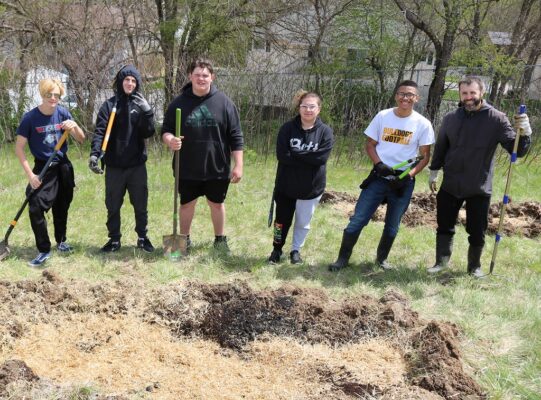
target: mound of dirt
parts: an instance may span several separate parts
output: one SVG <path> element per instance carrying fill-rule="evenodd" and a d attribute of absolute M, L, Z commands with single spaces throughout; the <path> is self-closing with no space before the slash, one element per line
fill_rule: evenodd
<path fill-rule="evenodd" d="M 286 398 L 319 399 L 378 398 L 391 399 L 484 398 L 481 388 L 464 372 L 459 350 L 458 329 L 449 323 L 422 320 L 401 293 L 391 289 L 379 299 L 361 295 L 337 301 L 329 298 L 323 290 L 297 287 L 290 285 L 271 290 L 254 290 L 242 281 L 214 285 L 190 281 L 149 289 L 136 282 L 121 281 L 97 285 L 74 281 L 66 282 L 46 269 L 38 281 L 0 282 L 0 354 L 8 372 L 0 374 L 0 391 L 19 380 L 27 386 L 52 380 L 48 391 L 57 390 L 65 382 L 95 382 L 103 391 L 128 398 L 139 398 L 143 395 L 162 399 L 243 397 L 248 398 Z"/>
<path fill-rule="evenodd" d="M 534 201 L 527 202 L 515 203 L 511 202 L 507 205 L 504 217 L 503 234 L 507 236 L 520 235 L 530 238 L 541 236 L 541 203 Z M 424 226 L 437 227 L 436 214 L 436 196 L 429 193 L 414 193 L 408 209 L 402 219 L 402 224 L 406 226 Z M 329 191 L 324 193 L 321 202 L 329 204 L 350 216 L 353 212 L 357 199 L 346 193 Z M 500 215 L 501 202 L 490 205 L 489 216 L 488 234 L 495 234 L 498 230 Z M 386 209 L 386 205 L 381 205 L 376 212 L 372 219 L 376 221 L 384 221 Z M 459 213 L 458 223 L 463 225 L 467 224 L 464 206 Z"/>

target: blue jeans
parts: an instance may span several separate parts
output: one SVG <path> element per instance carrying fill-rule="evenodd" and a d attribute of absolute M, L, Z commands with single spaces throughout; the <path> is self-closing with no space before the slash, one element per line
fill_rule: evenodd
<path fill-rule="evenodd" d="M 354 214 L 350 219 L 350 221 L 344 231 L 350 234 L 359 234 L 368 223 L 379 206 L 386 197 L 387 201 L 387 209 L 385 219 L 385 224 L 383 234 L 390 237 L 396 237 L 398 232 L 400 223 L 402 216 L 408 208 L 415 184 L 415 179 L 410 180 L 399 192 L 390 188 L 388 182 L 383 178 L 378 177 L 365 188 L 361 192 L 355 208 Z"/>

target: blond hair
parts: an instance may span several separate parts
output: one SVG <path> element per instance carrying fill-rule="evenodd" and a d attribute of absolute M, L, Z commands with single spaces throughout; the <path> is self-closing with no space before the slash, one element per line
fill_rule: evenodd
<path fill-rule="evenodd" d="M 55 78 L 45 78 L 40 80 L 39 85 L 39 90 L 41 97 L 45 97 L 45 95 L 55 89 L 55 87 L 59 89 L 61 97 L 62 96 L 63 96 L 65 92 L 64 86 L 63 84 L 59 79 Z"/>
<path fill-rule="evenodd" d="M 299 89 L 295 94 L 292 100 L 292 106 L 293 110 L 297 112 L 299 111 L 299 107 L 303 100 L 309 97 L 313 97 L 317 99 L 318 107 L 322 107 L 321 106 L 322 101 L 320 95 L 315 92 L 313 92 L 307 91 L 303 89 Z"/>

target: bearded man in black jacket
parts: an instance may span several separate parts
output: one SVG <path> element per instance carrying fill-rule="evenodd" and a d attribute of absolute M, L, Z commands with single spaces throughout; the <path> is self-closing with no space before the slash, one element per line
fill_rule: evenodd
<path fill-rule="evenodd" d="M 483 98 L 485 91 L 484 83 L 478 76 L 468 76 L 459 82 L 460 107 L 444 116 L 436 142 L 430 169 L 429 185 L 433 193 L 436 191 L 438 170 L 443 169 L 444 174 L 441 187 L 437 195 L 437 214 L 436 259 L 435 265 L 428 269 L 428 273 L 435 273 L 447 268 L 451 256 L 456 222 L 460 208 L 465 202 L 466 212 L 466 229 L 469 243 L 467 269 L 468 274 L 482 278 L 481 265 L 481 258 L 485 242 L 485 233 L 488 226 L 488 214 L 492 189 L 492 182 L 494 171 L 494 154 L 499 143 L 508 152 L 512 155 L 516 134 L 506 115 L 485 102 Z M 519 114 L 514 117 L 516 130 L 520 135 L 516 157 L 525 155 L 530 145 L 531 128 L 526 114 Z"/>

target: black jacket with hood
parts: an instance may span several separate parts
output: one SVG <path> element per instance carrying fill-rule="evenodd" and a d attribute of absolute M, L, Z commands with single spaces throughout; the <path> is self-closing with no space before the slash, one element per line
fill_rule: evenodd
<path fill-rule="evenodd" d="M 144 113 L 134 102 L 134 94 L 141 90 L 141 75 L 133 65 L 127 65 L 120 69 L 115 78 L 113 84 L 115 95 L 103 103 L 97 115 L 95 131 L 92 141 L 91 155 L 99 156 L 111 112 L 116 103 L 117 109 L 108 144 L 103 160 L 106 166 L 121 168 L 127 168 L 137 166 L 146 162 L 147 158 L 146 148 L 144 139 L 151 137 L 155 131 L 153 110 Z M 129 75 L 136 79 L 136 87 L 132 94 L 128 95 L 123 91 L 123 81 Z"/>
<path fill-rule="evenodd" d="M 469 112 L 462 107 L 444 116 L 437 138 L 431 163 L 430 170 L 438 170 L 442 168 L 444 173 L 441 189 L 458 198 L 466 198 L 474 196 L 490 196 L 492 192 L 492 182 L 494 170 L 494 156 L 498 143 L 508 152 L 512 153 L 516 134 L 505 114 L 484 102 L 479 111 Z M 530 145 L 530 137 L 520 137 L 517 153 L 518 158 L 525 155 Z"/>
<path fill-rule="evenodd" d="M 182 94 L 175 98 L 169 106 L 165 115 L 162 128 L 162 133 L 169 132 L 175 134 L 176 108 L 181 108 L 181 134 L 184 138 L 180 152 L 180 179 L 201 181 L 229 179 L 231 166 L 231 152 L 243 150 L 243 135 L 241 129 L 239 114 L 233 102 L 213 85 L 207 95 L 200 97 L 193 94 L 191 81 L 182 90 Z"/>
<path fill-rule="evenodd" d="M 332 129 L 317 118 L 313 127 L 307 130 L 302 129 L 300 115 L 285 123 L 280 129 L 277 140 L 276 153 L 278 161 L 275 190 L 291 198 L 306 200 L 315 198 L 323 193 L 326 185 L 326 164 L 333 146 L 334 139 Z"/>

